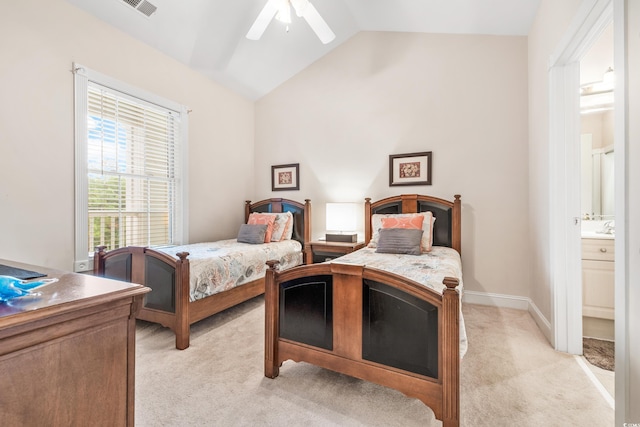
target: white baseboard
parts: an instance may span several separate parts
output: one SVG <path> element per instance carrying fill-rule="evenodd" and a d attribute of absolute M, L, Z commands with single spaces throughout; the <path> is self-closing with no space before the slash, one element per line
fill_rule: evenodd
<path fill-rule="evenodd" d="M 522 310 L 528 310 L 530 301 L 529 298 L 509 295 L 471 291 L 465 290 L 463 294 L 463 303 L 478 304 L 506 308 L 512 308 Z"/>
<path fill-rule="evenodd" d="M 465 290 L 463 296 L 463 303 L 485 305 L 504 308 L 510 308 L 528 311 L 548 341 L 553 345 L 553 338 L 552 329 L 549 321 L 544 316 L 530 298 L 510 295 L 471 291 Z"/>
<path fill-rule="evenodd" d="M 528 310 L 531 315 L 541 331 L 549 343 L 555 348 L 554 335 L 551 325 L 548 319 L 543 315 L 535 304 L 531 301 L 529 301 L 529 308 Z"/>

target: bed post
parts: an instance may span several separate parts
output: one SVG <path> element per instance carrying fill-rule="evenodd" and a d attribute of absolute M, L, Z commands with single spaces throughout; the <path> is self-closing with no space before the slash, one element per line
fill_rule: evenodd
<path fill-rule="evenodd" d="M 371 222 L 371 198 L 365 198 L 365 209 L 364 207 L 365 215 L 365 223 L 364 221 L 365 227 L 365 245 L 368 245 L 370 240 L 371 240 L 372 235 Z"/>
<path fill-rule="evenodd" d="M 452 231 L 452 247 L 457 250 L 460 255 L 461 253 L 461 195 L 454 195 L 455 199 L 453 203 L 452 220 L 452 225 L 451 223 Z"/>
<path fill-rule="evenodd" d="M 244 223 L 247 223 L 251 212 L 251 202 L 250 200 L 246 200 L 245 203 L 245 218 Z"/>
<path fill-rule="evenodd" d="M 313 264 L 313 255 L 310 244 L 311 240 L 311 208 L 310 199 L 305 199 L 304 210 L 304 220 L 303 241 L 304 239 L 303 248 L 303 264 Z"/>
<path fill-rule="evenodd" d="M 189 274 L 189 267 L 188 252 L 180 252 L 175 255 L 180 259 L 176 263 L 175 277 L 176 321 L 175 327 L 176 339 L 176 348 L 180 350 L 186 349 L 190 343 L 190 329 L 189 306 L 190 291 Z"/>
<path fill-rule="evenodd" d="M 460 420 L 460 351 L 459 330 L 460 296 L 458 292 L 455 288 L 459 285 L 458 279 L 451 277 L 445 277 L 443 283 L 447 287 L 443 292 L 442 304 L 443 320 L 443 336 L 442 345 L 443 357 L 442 361 L 443 365 L 442 383 L 443 391 L 443 400 L 442 417 L 443 427 L 458 427 Z"/>
<path fill-rule="evenodd" d="M 279 302 L 279 290 L 276 284 L 275 278 L 279 261 L 275 260 L 267 261 L 268 268 L 265 277 L 265 359 L 264 372 L 266 377 L 270 378 L 274 378 L 279 375 L 278 350 L 279 324 L 278 326 Z"/>
<path fill-rule="evenodd" d="M 95 249 L 94 260 L 93 275 L 104 276 L 104 258 L 106 246 L 98 246 Z"/>

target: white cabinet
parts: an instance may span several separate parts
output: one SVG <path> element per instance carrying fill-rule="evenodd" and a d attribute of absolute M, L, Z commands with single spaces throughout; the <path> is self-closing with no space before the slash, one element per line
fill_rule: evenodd
<path fill-rule="evenodd" d="M 582 238 L 582 270 L 583 292 L 583 316 L 614 320 L 614 239 L 592 239 Z"/>

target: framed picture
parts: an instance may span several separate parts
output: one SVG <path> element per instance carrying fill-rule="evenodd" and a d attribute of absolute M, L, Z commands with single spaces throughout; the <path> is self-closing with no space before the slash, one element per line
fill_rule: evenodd
<path fill-rule="evenodd" d="M 432 185 L 432 152 L 415 153 L 392 155 L 389 156 L 389 186 L 415 185 Z"/>
<path fill-rule="evenodd" d="M 271 167 L 272 173 L 272 191 L 295 190 L 299 190 L 299 164 L 276 165 Z"/>

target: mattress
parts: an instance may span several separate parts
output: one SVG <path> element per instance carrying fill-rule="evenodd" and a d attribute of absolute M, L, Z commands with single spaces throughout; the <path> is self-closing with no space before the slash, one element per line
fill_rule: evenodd
<path fill-rule="evenodd" d="M 189 252 L 188 259 L 190 263 L 190 301 L 195 301 L 220 292 L 225 291 L 263 277 L 267 269 L 266 260 L 280 260 L 280 269 L 286 269 L 303 264 L 302 246 L 297 240 L 289 240 L 260 244 L 254 244 L 238 243 L 236 239 L 229 239 L 211 242 L 191 244 L 159 249 L 158 250 L 177 258 L 176 254 L 180 252 Z"/>
<path fill-rule="evenodd" d="M 376 248 L 370 248 L 366 247 L 335 259 L 329 262 L 336 263 L 343 263 L 361 265 L 400 275 L 421 284 L 442 294 L 446 287 L 443 283 L 444 277 L 455 277 L 460 281 L 457 289 L 461 296 L 463 287 L 461 259 L 457 251 L 449 247 L 434 246 L 431 251 L 420 255 L 413 255 L 376 253 Z M 460 357 L 462 358 L 466 352 L 468 347 L 467 337 L 462 312 L 460 312 Z"/>

